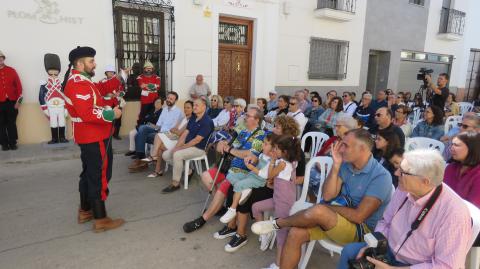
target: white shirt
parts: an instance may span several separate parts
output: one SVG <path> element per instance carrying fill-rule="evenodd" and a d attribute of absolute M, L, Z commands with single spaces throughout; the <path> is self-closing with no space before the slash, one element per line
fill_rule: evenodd
<path fill-rule="evenodd" d="M 287 116 L 289 116 L 293 117 L 298 124 L 300 129 L 300 133 L 298 137 L 302 137 L 300 136 L 302 135 L 306 124 L 307 124 L 308 120 L 300 109 L 293 113 L 292 112 L 288 112 Z"/>
<path fill-rule="evenodd" d="M 283 180 L 290 181 L 292 178 L 293 169 L 293 164 L 283 159 L 277 159 L 275 165 L 277 165 L 283 161 L 286 165 L 285 167 L 279 174 L 276 178 L 282 179 Z"/>
<path fill-rule="evenodd" d="M 352 101 L 348 102 L 350 103 L 344 104 L 343 108 L 343 112 L 351 116 L 353 116 L 353 115 L 357 108 L 357 104 Z"/>
<path fill-rule="evenodd" d="M 183 112 L 177 106 L 173 105 L 170 109 L 167 105 L 163 108 L 156 125 L 160 127 L 160 132 L 166 132 L 173 128 L 177 125 L 177 123 L 181 121 L 184 116 L 183 117 Z"/>
<path fill-rule="evenodd" d="M 218 114 L 218 116 L 212 120 L 214 124 L 215 127 L 220 127 L 224 126 L 229 122 L 230 118 L 230 113 L 228 110 L 224 109 Z"/>

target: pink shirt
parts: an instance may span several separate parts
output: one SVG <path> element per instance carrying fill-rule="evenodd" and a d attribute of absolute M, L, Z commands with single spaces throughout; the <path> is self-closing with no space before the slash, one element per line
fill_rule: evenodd
<path fill-rule="evenodd" d="M 396 259 L 403 263 L 412 264 L 411 269 L 430 268 L 440 269 L 444 268 L 454 269 L 465 268 L 466 255 L 472 243 L 472 222 L 469 211 L 464 201 L 445 184 L 443 184 L 443 190 L 431 210 L 417 229 L 412 234 L 397 254 Z M 382 232 L 388 239 L 389 245 L 395 254 L 408 233 L 413 222 L 434 191 L 415 201 L 411 195 L 397 188 L 390 203 L 387 207 L 382 218 L 376 226 L 376 231 Z M 406 196 L 408 198 L 403 207 L 398 211 Z"/>
<path fill-rule="evenodd" d="M 446 167 L 444 179 L 444 183 L 450 186 L 459 196 L 475 205 L 480 208 L 480 164 L 474 167 L 468 169 L 461 175 L 460 172 L 462 165 L 458 163 L 451 163 Z"/>

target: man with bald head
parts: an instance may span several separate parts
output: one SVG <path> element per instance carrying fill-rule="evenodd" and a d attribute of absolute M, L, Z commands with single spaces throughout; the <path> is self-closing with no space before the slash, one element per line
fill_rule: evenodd
<path fill-rule="evenodd" d="M 196 81 L 190 88 L 189 92 L 191 99 L 191 100 L 195 100 L 199 98 L 205 99 L 207 103 L 207 106 L 209 106 L 209 98 L 208 98 L 211 94 L 211 90 L 209 86 L 205 81 L 204 83 L 204 78 L 202 74 L 198 74 L 196 77 Z"/>
<path fill-rule="evenodd" d="M 405 143 L 405 136 L 403 132 L 400 127 L 394 125 L 392 121 L 393 117 L 392 111 L 387 107 L 380 107 L 382 108 L 378 108 L 375 114 L 375 120 L 377 124 L 377 125 L 372 128 L 369 129 L 370 133 L 376 135 L 379 129 L 380 130 L 385 130 L 394 132 L 398 137 L 400 141 L 402 147 L 404 147 Z"/>

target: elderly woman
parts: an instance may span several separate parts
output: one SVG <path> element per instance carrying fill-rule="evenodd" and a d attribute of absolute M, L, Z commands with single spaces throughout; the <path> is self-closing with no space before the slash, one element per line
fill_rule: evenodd
<path fill-rule="evenodd" d="M 381 233 L 386 237 L 389 247 L 386 254 L 387 264 L 371 257 L 365 258 L 377 268 L 404 268 L 411 266 L 418 268 L 464 268 L 467 253 L 472 243 L 472 225 L 470 213 L 464 201 L 442 182 L 444 176 L 445 162 L 437 150 L 427 149 L 419 149 L 405 153 L 399 169 L 395 172 L 399 179 L 399 185 L 385 211 L 382 218 L 377 224 L 375 231 Z M 367 246 L 364 242 L 349 244 L 344 247 L 337 268 L 345 269 L 350 268 L 347 261 L 362 258 Z M 411 236 L 406 236 L 412 230 L 411 225 L 425 208 L 428 200 L 434 204 L 425 215 L 421 223 L 415 230 Z"/>
<path fill-rule="evenodd" d="M 163 172 L 162 165 L 164 160 L 169 162 L 170 158 L 170 152 L 175 146 L 180 135 L 185 131 L 188 121 L 193 113 L 193 101 L 186 101 L 184 104 L 184 111 L 185 117 L 173 128 L 169 132 L 163 133 L 159 133 L 155 135 L 154 142 L 153 146 L 151 150 L 151 156 L 141 160 L 145 162 L 150 162 L 156 160 L 156 164 L 154 172 L 148 175 L 147 177 L 152 178 L 156 177 L 163 176 Z"/>
<path fill-rule="evenodd" d="M 212 120 L 216 129 L 219 129 L 224 127 L 229 123 L 230 119 L 230 114 L 233 109 L 234 99 L 235 98 L 231 96 L 227 96 L 223 102 L 222 101 L 223 108 L 216 117 L 212 118 Z M 212 99 L 214 98 L 213 96 Z"/>
<path fill-rule="evenodd" d="M 456 102 L 456 98 L 455 94 L 451 93 L 450 92 L 446 100 L 444 109 L 445 113 L 445 117 L 454 116 L 458 116 L 460 113 L 460 109 L 458 103 Z"/>
<path fill-rule="evenodd" d="M 210 108 L 209 108 L 207 113 L 210 118 L 212 119 L 216 118 L 223 109 L 223 100 L 221 96 L 217 95 L 212 95 L 210 101 Z"/>
<path fill-rule="evenodd" d="M 244 117 L 245 109 L 247 105 L 245 100 L 241 98 L 238 98 L 234 100 L 234 102 L 233 109 L 230 114 L 230 119 L 227 125 L 228 128 L 230 129 L 234 128 L 237 133 L 245 128 L 244 123 Z"/>
<path fill-rule="evenodd" d="M 443 118 L 444 113 L 442 109 L 436 106 L 429 106 L 424 113 L 424 121 L 420 121 L 414 129 L 412 133 L 411 137 L 426 137 L 438 140 L 444 135 Z"/>
<path fill-rule="evenodd" d="M 289 111 L 289 103 L 290 97 L 285 95 L 281 95 L 278 99 L 278 108 L 270 111 L 265 115 L 264 120 L 266 122 L 265 129 L 269 130 L 270 131 L 273 129 L 274 121 L 277 116 L 283 115 L 287 115 Z"/>

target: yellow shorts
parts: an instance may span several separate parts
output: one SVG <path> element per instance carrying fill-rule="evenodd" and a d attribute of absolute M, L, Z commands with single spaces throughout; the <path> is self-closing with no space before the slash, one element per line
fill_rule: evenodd
<path fill-rule="evenodd" d="M 322 230 L 320 227 L 317 227 L 309 229 L 310 240 L 316 240 L 329 239 L 335 242 L 343 245 L 354 242 L 358 241 L 356 230 L 357 232 L 357 227 L 356 225 L 337 213 L 337 225 L 331 229 L 327 231 Z M 365 231 L 366 233 L 370 232 L 367 226 L 364 224 Z"/>

